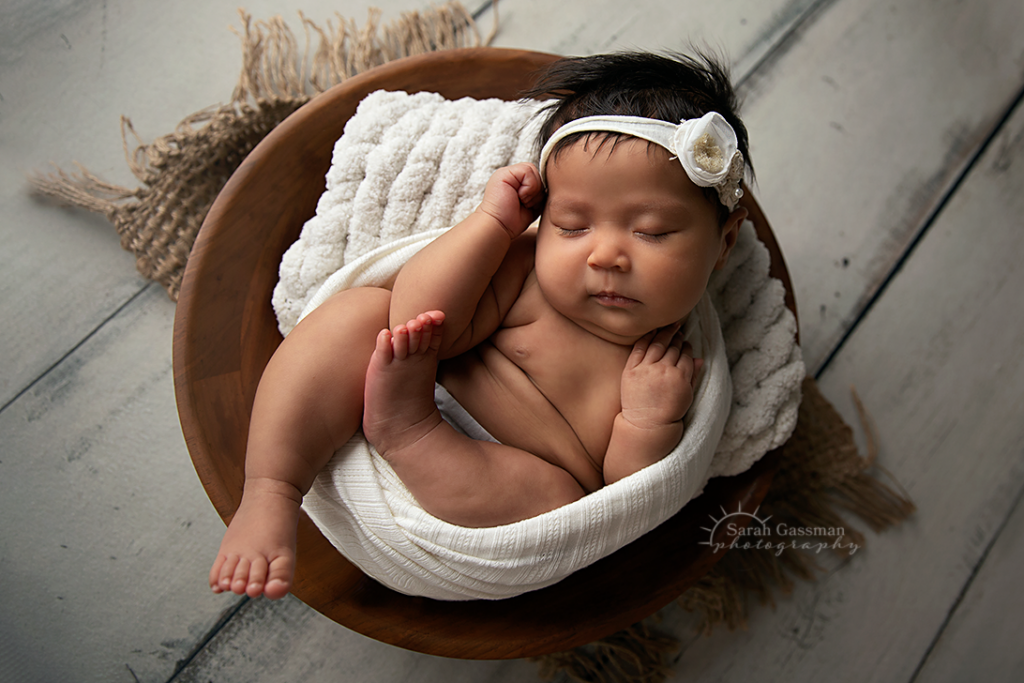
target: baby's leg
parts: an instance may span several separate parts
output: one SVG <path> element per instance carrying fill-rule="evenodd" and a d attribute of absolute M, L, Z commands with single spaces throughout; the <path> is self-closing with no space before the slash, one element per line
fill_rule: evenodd
<path fill-rule="evenodd" d="M 437 311 L 421 315 L 402 326 L 380 332 L 367 372 L 364 402 L 363 432 L 427 512 L 450 523 L 470 527 L 496 526 L 526 519 L 554 509 L 584 496 L 584 490 L 568 472 L 530 453 L 509 446 L 473 440 L 455 431 L 441 416 L 434 402 L 434 387 L 443 316 Z"/>
<path fill-rule="evenodd" d="M 370 288 L 345 291 L 335 295 L 303 320 L 281 344 L 262 375 L 252 411 L 246 455 L 245 482 L 241 503 L 230 523 L 209 576 L 213 592 L 231 591 L 253 597 L 263 594 L 276 600 L 289 592 L 294 574 L 296 533 L 301 501 L 318 472 L 324 468 L 336 449 L 344 445 L 359 428 L 362 419 L 364 382 L 377 330 L 387 325 L 391 292 Z"/>

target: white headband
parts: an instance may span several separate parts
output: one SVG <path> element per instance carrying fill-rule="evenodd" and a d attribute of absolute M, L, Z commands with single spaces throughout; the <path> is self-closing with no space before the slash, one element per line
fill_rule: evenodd
<path fill-rule="evenodd" d="M 731 125 L 718 112 L 710 112 L 698 119 L 689 119 L 673 124 L 660 120 L 640 117 L 606 115 L 585 117 L 571 121 L 557 129 L 544 146 L 540 158 L 539 167 L 542 180 L 546 184 L 545 165 L 556 143 L 567 136 L 583 132 L 614 132 L 640 138 L 664 147 L 680 162 L 691 181 L 701 187 L 716 187 L 721 203 L 732 211 L 743 194 L 740 184 L 744 170 L 743 154 L 738 150 L 737 137 Z"/>

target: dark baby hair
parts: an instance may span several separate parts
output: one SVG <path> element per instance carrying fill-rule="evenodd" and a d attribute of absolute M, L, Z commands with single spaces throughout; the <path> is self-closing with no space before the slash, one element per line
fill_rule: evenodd
<path fill-rule="evenodd" d="M 726 68 L 709 55 L 700 53 L 695 56 L 673 53 L 621 52 L 609 54 L 559 59 L 544 70 L 533 88 L 523 94 L 527 97 L 552 100 L 540 113 L 547 118 L 541 127 L 539 143 L 541 148 L 559 127 L 575 119 L 596 115 L 623 115 L 658 119 L 676 124 L 685 119 L 699 118 L 712 110 L 721 114 L 735 130 L 739 148 L 752 175 L 746 128 L 737 113 L 738 103 Z M 730 212 L 719 201 L 715 188 L 702 188 L 706 196 L 719 210 L 720 223 L 724 223 Z M 582 138 L 594 134 L 585 132 L 567 136 L 556 145 L 553 155 Z M 614 138 L 622 135 L 617 133 L 598 133 Z"/>

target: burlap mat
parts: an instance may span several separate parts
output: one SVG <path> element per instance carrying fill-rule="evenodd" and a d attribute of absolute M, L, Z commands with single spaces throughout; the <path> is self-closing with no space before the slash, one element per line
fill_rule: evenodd
<path fill-rule="evenodd" d="M 488 44 L 495 33 L 483 40 L 472 18 L 458 1 L 428 11 L 408 13 L 384 26 L 376 9 L 362 28 L 339 16 L 337 25 L 319 26 L 300 14 L 308 46 L 301 55 L 294 35 L 280 18 L 255 22 L 242 12 L 243 70 L 230 103 L 191 114 L 170 134 L 146 145 L 138 139 L 127 117 L 121 121 L 126 157 L 141 186 L 134 189 L 108 184 L 79 165 L 73 173 L 59 169 L 30 178 L 38 194 L 106 215 L 121 237 L 122 246 L 136 255 L 139 273 L 163 285 L 172 299 L 176 299 L 187 258 L 200 226 L 222 186 L 252 148 L 286 116 L 320 92 L 354 74 L 399 57 L 443 49 Z M 915 508 L 900 487 L 883 483 L 875 460 L 874 437 L 858 401 L 870 451 L 865 458 L 858 453 L 851 430 L 808 377 L 795 433 L 781 450 L 779 471 L 757 515 L 797 529 L 843 530 L 843 535 L 804 536 L 800 548 L 784 537 L 761 538 L 761 548 L 730 549 L 704 578 L 678 598 L 678 605 L 697 616 L 698 630 L 708 635 L 715 627 L 742 628 L 753 606 L 773 604 L 775 596 L 790 593 L 796 579 L 813 580 L 818 572 L 821 546 L 841 555 L 866 544 L 863 534 L 850 528 L 840 512 L 852 513 L 877 532 L 906 518 Z M 680 642 L 674 637 L 657 632 L 654 618 L 582 648 L 537 659 L 542 677 L 609 682 L 663 681 L 671 671 L 669 663 Z M 138 145 L 129 152 L 129 135 Z"/>
<path fill-rule="evenodd" d="M 134 254 L 140 274 L 163 285 L 171 298 L 176 301 L 188 255 L 205 217 L 223 185 L 245 157 L 268 132 L 310 98 L 350 76 L 397 58 L 439 50 L 488 44 L 495 31 L 483 40 L 472 17 L 460 2 L 451 2 L 424 12 L 406 12 L 396 20 L 382 25 L 380 11 L 372 8 L 363 27 L 341 16 L 320 26 L 299 13 L 306 36 L 306 48 L 301 53 L 294 34 L 280 17 L 254 23 L 247 13 L 241 11 L 243 60 L 242 74 L 229 104 L 202 109 L 183 120 L 173 132 L 144 145 L 125 116 L 120 120 L 128 166 L 141 183 L 136 189 L 109 184 L 79 165 L 73 173 L 59 169 L 29 176 L 35 192 L 63 203 L 104 214 L 115 226 L 123 247 Z M 130 150 L 129 138 L 136 142 Z"/>

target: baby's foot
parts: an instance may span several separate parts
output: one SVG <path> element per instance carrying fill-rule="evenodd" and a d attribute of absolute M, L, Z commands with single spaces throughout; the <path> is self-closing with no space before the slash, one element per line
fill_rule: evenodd
<path fill-rule="evenodd" d="M 382 330 L 378 335 L 375 349 L 368 365 L 364 395 L 363 431 L 367 440 L 385 457 L 417 442 L 436 427 L 442 419 L 434 402 L 434 388 L 437 366 L 437 355 L 441 340 L 444 315 L 439 311 L 431 311 L 391 330 Z"/>
<path fill-rule="evenodd" d="M 262 479 L 247 481 L 242 501 L 226 532 L 209 578 L 211 589 L 216 593 L 229 591 L 255 598 L 261 594 L 273 599 L 284 597 L 291 588 L 294 575 L 297 526 L 301 497 L 295 487 L 283 482 Z"/>

